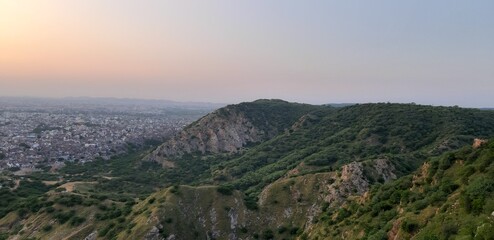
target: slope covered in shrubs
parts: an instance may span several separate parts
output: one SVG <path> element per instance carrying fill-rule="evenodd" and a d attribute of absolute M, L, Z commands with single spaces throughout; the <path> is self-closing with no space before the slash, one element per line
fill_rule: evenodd
<path fill-rule="evenodd" d="M 494 139 L 490 139 L 489 143 L 476 149 L 468 147 L 433 158 L 424 163 L 416 172 L 389 183 L 375 185 L 366 198 L 348 202 L 341 210 L 330 209 L 321 215 L 318 229 L 312 232 L 310 236 L 315 239 L 323 239 L 327 237 L 334 239 L 420 239 L 427 240 L 438 239 L 494 239 Z M 339 217 L 344 214 L 344 218 Z"/>

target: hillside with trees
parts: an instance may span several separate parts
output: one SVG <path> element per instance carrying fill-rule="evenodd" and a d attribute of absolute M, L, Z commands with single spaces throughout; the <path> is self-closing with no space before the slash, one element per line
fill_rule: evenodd
<path fill-rule="evenodd" d="M 2 174 L 1 182 L 0 239 L 30 238 L 41 239 L 83 239 L 87 237 L 94 239 L 452 239 L 492 239 L 494 228 L 492 216 L 494 143 L 494 131 L 494 111 L 458 108 L 386 103 L 353 105 L 341 107 L 317 106 L 274 100 L 259 100 L 254 102 L 227 106 L 200 119 L 157 148 L 132 153 L 128 155 L 82 164 L 72 163 L 55 172 L 36 172 L 22 179 L 7 172 Z"/>

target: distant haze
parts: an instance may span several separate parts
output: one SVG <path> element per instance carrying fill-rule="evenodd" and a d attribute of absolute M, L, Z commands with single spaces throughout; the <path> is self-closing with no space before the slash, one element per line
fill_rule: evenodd
<path fill-rule="evenodd" d="M 274 98 L 318 104 L 336 102 L 412 102 L 437 105 L 457 105 L 467 107 L 492 107 L 494 102 L 494 0 L 463 1 L 447 0 L 427 1 L 365 0 L 317 1 L 242 1 L 220 0 L 203 1 L 121 0 L 0 0 L 0 96 L 22 96 L 61 97 L 74 96 L 167 99 L 179 101 L 234 103 L 262 98 Z"/>

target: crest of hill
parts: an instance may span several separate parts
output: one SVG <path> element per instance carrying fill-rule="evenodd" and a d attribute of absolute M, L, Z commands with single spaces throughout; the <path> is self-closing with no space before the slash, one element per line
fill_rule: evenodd
<path fill-rule="evenodd" d="M 192 153 L 210 154 L 215 153 L 234 153 L 239 151 L 243 147 L 261 142 L 269 139 L 277 135 L 290 127 L 305 114 L 326 107 L 287 102 L 282 100 L 276 100 L 262 99 L 252 102 L 247 102 L 234 105 L 230 105 L 219 109 L 205 116 L 188 126 L 174 137 L 162 145 L 150 155 L 149 159 L 159 162 L 163 161 L 167 159 L 179 157 L 185 154 Z"/>

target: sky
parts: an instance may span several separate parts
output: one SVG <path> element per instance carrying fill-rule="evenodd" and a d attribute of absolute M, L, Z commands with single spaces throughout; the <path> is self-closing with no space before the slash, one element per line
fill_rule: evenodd
<path fill-rule="evenodd" d="M 0 0 L 0 96 L 66 97 L 70 96 L 115 97 L 234 103 L 262 98 L 275 98 L 315 104 L 345 102 L 410 102 L 435 105 L 457 105 L 467 107 L 494 107 L 494 0 L 461 1 L 451 0 L 417 0 L 413 1 L 373 0 L 314 0 L 308 1 L 276 0 L 193 0 L 179 1 L 157 0 Z"/>

